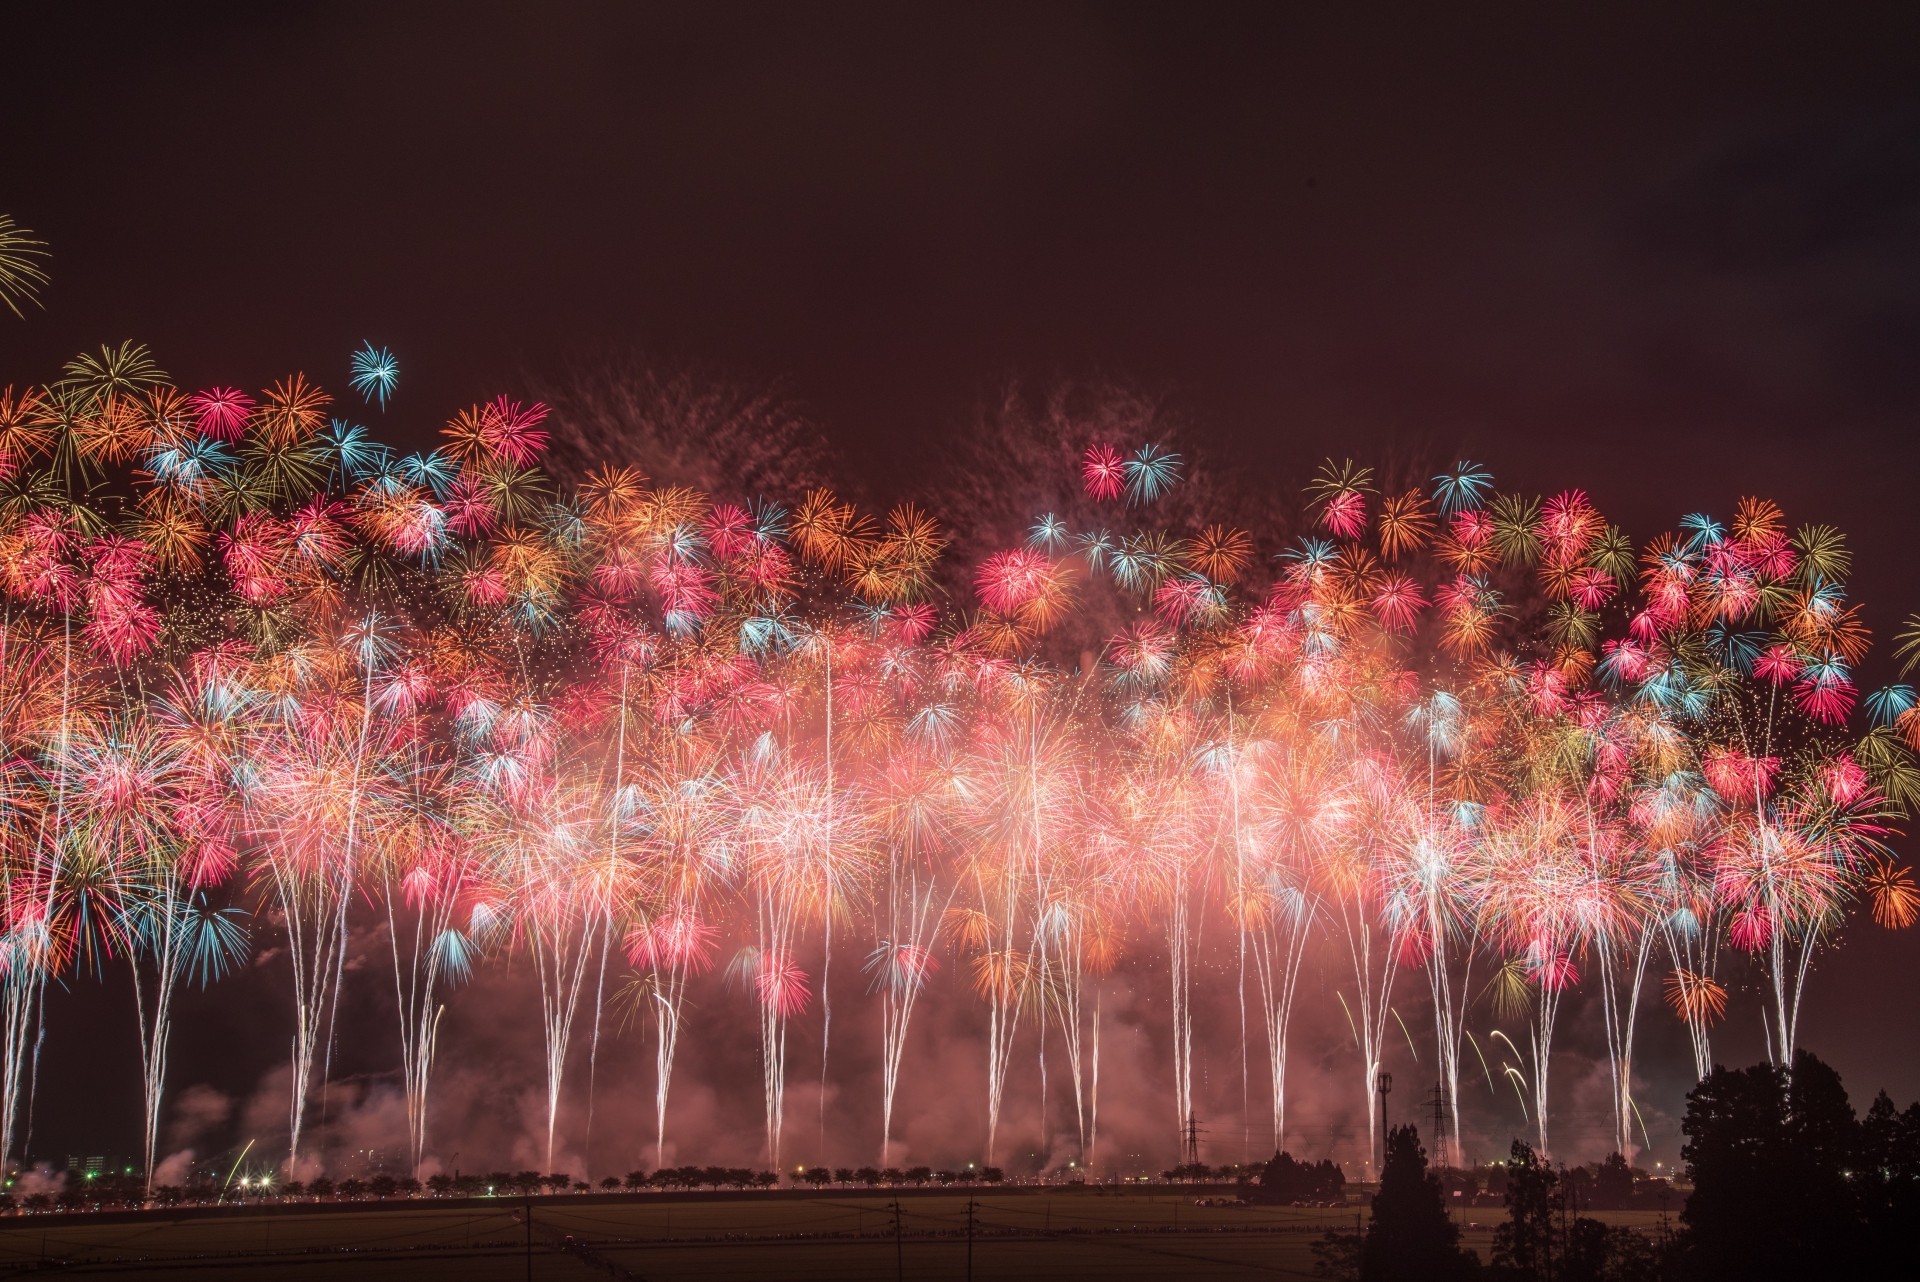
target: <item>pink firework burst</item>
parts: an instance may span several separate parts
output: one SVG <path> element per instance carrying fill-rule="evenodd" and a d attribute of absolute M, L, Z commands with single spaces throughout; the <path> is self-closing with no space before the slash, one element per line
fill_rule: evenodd
<path fill-rule="evenodd" d="M 1357 536 L 1365 529 L 1367 518 L 1365 498 L 1359 491 L 1349 489 L 1340 491 L 1327 500 L 1318 522 L 1339 537 L 1351 539 Z"/>
<path fill-rule="evenodd" d="M 1770 942 L 1772 931 L 1772 916 L 1764 905 L 1752 905 L 1737 912 L 1730 921 L 1729 937 L 1736 946 L 1748 952 L 1758 952 Z"/>
<path fill-rule="evenodd" d="M 195 394 L 189 401 L 189 405 L 198 422 L 199 430 L 208 437 L 228 442 L 240 440 L 254 399 L 235 388 L 213 387 Z"/>
<path fill-rule="evenodd" d="M 632 929 L 625 938 L 626 952 L 632 964 L 701 971 L 710 964 L 718 932 L 690 911 L 682 910 L 665 914 Z M 800 975 L 803 1007 L 805 1002 L 804 975 Z"/>
<path fill-rule="evenodd" d="M 1724 797 L 1738 805 L 1770 794 L 1779 765 L 1779 759 L 1774 757 L 1755 758 L 1735 748 L 1710 748 L 1703 758 L 1702 770 L 1710 784 Z"/>
<path fill-rule="evenodd" d="M 1371 601 L 1373 611 L 1383 627 L 1395 632 L 1411 631 L 1421 610 L 1427 603 L 1418 586 L 1411 578 L 1402 574 L 1390 574 L 1383 581 Z"/>
<path fill-rule="evenodd" d="M 1793 648 L 1784 644 L 1775 644 L 1767 649 L 1754 663 L 1755 675 L 1775 685 L 1779 685 L 1797 678 L 1800 674 L 1803 665 Z"/>
<path fill-rule="evenodd" d="M 784 955 L 768 954 L 763 957 L 754 981 L 757 993 L 763 1003 L 783 1017 L 791 1017 L 805 1011 L 809 1001 L 808 976 Z"/>
<path fill-rule="evenodd" d="M 1449 529 L 1454 539 L 1466 548 L 1477 548 L 1486 542 L 1493 532 L 1493 517 L 1483 510 L 1475 508 L 1457 513 L 1453 516 Z"/>
<path fill-rule="evenodd" d="M 499 521 L 499 511 L 493 490 L 481 479 L 463 472 L 449 489 L 444 507 L 448 527 L 463 537 L 478 538 L 491 534 Z"/>
<path fill-rule="evenodd" d="M 1535 940 L 1528 946 L 1527 957 L 1528 969 L 1543 988 L 1553 991 L 1569 988 L 1578 983 L 1578 972 L 1568 951 L 1556 949 L 1546 940 Z"/>
<path fill-rule="evenodd" d="M 1014 549 L 993 554 L 981 566 L 976 576 L 976 590 L 981 601 L 991 609 L 1003 614 L 1010 614 L 1038 596 L 1046 585 L 1051 563 L 1043 553 L 1028 549 Z"/>
<path fill-rule="evenodd" d="M 488 447 L 498 456 L 520 467 L 530 466 L 547 445 L 548 434 L 541 426 L 548 413 L 547 407 L 538 402 L 526 407 L 502 394 L 486 406 L 483 438 Z"/>
<path fill-rule="evenodd" d="M 1837 806 L 1850 806 L 1867 792 L 1868 778 L 1866 771 L 1850 755 L 1844 753 L 1822 770 L 1822 782 L 1829 796 Z"/>
<path fill-rule="evenodd" d="M 1109 444 L 1097 443 L 1088 448 L 1083 455 L 1082 474 L 1086 493 L 1098 501 L 1107 501 L 1117 498 L 1122 490 L 1125 478 L 1123 461 L 1119 453 Z"/>
<path fill-rule="evenodd" d="M 1578 571 L 1573 577 L 1570 593 L 1574 601 L 1584 610 L 1597 610 L 1614 596 L 1615 582 L 1612 575 L 1600 569 L 1590 567 Z"/>
<path fill-rule="evenodd" d="M 1155 595 L 1155 608 L 1161 618 L 1176 626 L 1192 624 L 1210 619 L 1223 612 L 1225 604 L 1222 591 L 1202 576 L 1184 575 L 1167 580 Z"/>
<path fill-rule="evenodd" d="M 903 644 L 916 645 L 930 634 L 934 628 L 937 616 L 934 606 L 924 603 L 895 607 L 890 614 L 889 625 Z"/>
<path fill-rule="evenodd" d="M 1794 698 L 1801 710 L 1820 722 L 1832 725 L 1842 724 L 1851 712 L 1857 697 L 1857 690 L 1851 680 L 1822 669 L 1801 679 L 1794 685 Z"/>
<path fill-rule="evenodd" d="M 723 560 L 731 560 L 752 548 L 756 541 L 752 517 L 745 508 L 737 504 L 724 503 L 715 506 L 703 524 L 703 534 L 714 555 Z"/>

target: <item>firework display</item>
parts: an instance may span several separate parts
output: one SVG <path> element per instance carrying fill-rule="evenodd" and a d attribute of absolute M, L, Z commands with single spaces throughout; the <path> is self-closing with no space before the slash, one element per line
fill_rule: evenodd
<path fill-rule="evenodd" d="M 1419 487 L 1383 486 L 1368 467 L 1328 464 L 1309 491 L 1295 538 L 1171 514 L 1187 462 L 1158 440 L 1080 440 L 1072 513 L 1035 512 L 1026 538 L 959 566 L 929 503 L 872 515 L 822 489 L 793 502 L 659 485 L 615 460 L 562 487 L 541 474 L 549 411 L 507 394 L 454 415 L 437 450 L 403 456 L 341 418 L 326 392 L 298 373 L 260 392 L 177 389 L 141 347 L 126 345 L 76 359 L 48 386 L 0 392 L 0 932 L 0 1155 L 17 1157 L 25 1069 L 47 986 L 71 970 L 130 965 L 138 991 L 146 1174 L 151 1183 L 178 985 L 212 983 L 272 937 L 292 963 L 288 1166 L 297 1168 L 343 985 L 349 933 L 371 903 L 388 926 L 412 1164 L 424 1159 L 444 995 L 493 957 L 524 957 L 538 980 L 548 1166 L 571 1048 L 621 991 L 652 1037 L 655 1160 L 666 1160 L 676 1048 L 700 1029 L 688 996 L 696 982 L 734 982 L 758 1013 L 767 1161 L 781 1164 L 790 1025 L 819 1017 L 825 1078 L 834 999 L 880 1010 L 882 1164 L 917 1004 L 930 983 L 969 986 L 986 1012 L 982 1150 L 991 1163 L 1017 1044 L 1039 1033 L 1038 1073 L 1064 1073 L 1082 1165 L 1097 1156 L 1102 978 L 1140 954 L 1171 988 L 1169 1139 L 1193 1116 L 1195 954 L 1203 927 L 1228 930 L 1239 970 L 1240 1048 L 1263 1048 L 1275 1148 L 1285 1142 L 1289 1021 L 1308 942 L 1328 941 L 1352 973 L 1353 1079 L 1377 1140 L 1376 1088 L 1396 985 L 1425 981 L 1457 1159 L 1468 1003 L 1486 989 L 1531 1036 L 1508 1069 L 1548 1150 L 1551 1052 L 1563 997 L 1588 985 L 1605 1026 L 1616 1147 L 1633 1152 L 1633 1048 L 1644 994 L 1663 993 L 1706 1071 L 1728 948 L 1761 960 L 1773 1056 L 1789 1060 L 1812 958 L 1860 902 L 1883 927 L 1910 925 L 1920 898 L 1887 844 L 1919 791 L 1920 708 L 1905 685 L 1860 698 L 1852 676 L 1868 650 L 1841 534 L 1748 498 L 1724 521 L 1696 514 L 1638 549 L 1576 487 L 1537 501 L 1464 462 Z M 384 409 L 398 364 L 370 343 L 352 359 L 352 386 Z M 1058 653 L 1063 627 L 1121 616 L 1100 651 Z"/>

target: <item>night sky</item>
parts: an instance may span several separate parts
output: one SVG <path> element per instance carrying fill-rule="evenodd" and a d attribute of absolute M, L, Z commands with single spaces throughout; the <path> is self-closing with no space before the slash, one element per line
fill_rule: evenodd
<path fill-rule="evenodd" d="M 370 338 L 401 360 L 400 396 L 372 425 L 388 440 L 423 444 L 454 409 L 590 357 L 634 350 L 784 387 L 829 438 L 850 481 L 878 499 L 912 489 L 1005 380 L 1112 374 L 1163 393 L 1193 425 L 1191 442 L 1261 482 L 1294 491 L 1321 456 L 1466 455 L 1533 493 L 1580 485 L 1637 540 L 1753 492 L 1849 532 L 1877 649 L 1862 686 L 1892 679 L 1886 637 L 1920 601 L 1913 495 L 1920 463 L 1920 10 L 1910 5 L 1607 6 L 1590 20 L 1515 6 L 1332 8 L 1092 5 L 814 6 L 164 5 L 131 12 L 79 3 L 0 5 L 0 208 L 52 244 L 45 310 L 0 317 L 0 384 L 45 381 L 82 348 L 140 339 L 182 386 L 260 386 L 297 368 L 343 390 L 348 353 Z M 1839 1068 L 1861 1107 L 1883 1085 L 1903 1104 L 1920 1094 L 1919 931 L 1893 937 L 1860 919 L 1813 979 L 1802 1039 Z M 33 1147 L 41 1155 L 133 1146 L 139 1096 L 129 992 L 84 978 L 52 1000 Z M 284 1051 L 280 1025 L 235 1009 L 244 985 L 183 1011 L 174 1080 L 242 1092 Z M 1763 1056 L 1752 1003 L 1715 1041 L 1729 1063 Z"/>

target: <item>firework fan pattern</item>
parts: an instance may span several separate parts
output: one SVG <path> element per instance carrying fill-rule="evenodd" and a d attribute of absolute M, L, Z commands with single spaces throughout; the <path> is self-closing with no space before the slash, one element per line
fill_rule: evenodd
<path fill-rule="evenodd" d="M 300 1163 L 354 923 L 373 907 L 390 945 L 412 1162 L 423 1160 L 443 1001 L 480 966 L 514 955 L 538 978 L 548 1159 L 571 1046 L 625 979 L 651 1044 L 655 1154 L 666 1157 L 677 1047 L 700 1033 L 689 986 L 726 979 L 759 1022 L 767 1161 L 781 1163 L 789 1027 L 817 1017 L 829 1045 L 834 983 L 879 1009 L 883 1163 L 917 1003 L 934 983 L 969 988 L 985 1014 L 982 1150 L 992 1162 L 1017 1040 L 1051 1044 L 1081 1162 L 1097 1156 L 1101 977 L 1139 963 L 1170 984 L 1170 1142 L 1194 1111 L 1194 959 L 1203 930 L 1227 931 L 1239 969 L 1240 1046 L 1260 1059 L 1276 1147 L 1285 1139 L 1289 1027 L 1305 949 L 1319 940 L 1350 969 L 1356 1093 L 1376 1139 L 1375 1090 L 1396 985 L 1429 1000 L 1457 1147 L 1468 1005 L 1486 991 L 1527 1035 L 1508 1068 L 1543 1149 L 1550 1149 L 1550 1061 L 1563 997 L 1586 985 L 1605 1026 L 1616 1146 L 1632 1153 L 1634 1032 L 1663 995 L 1706 1071 L 1728 950 L 1754 955 L 1768 978 L 1767 1031 L 1776 1060 L 1790 1057 L 1811 961 L 1858 904 L 1884 928 L 1910 925 L 1920 899 L 1887 845 L 1919 791 L 1920 709 L 1905 685 L 1860 698 L 1853 677 L 1867 650 L 1842 535 L 1753 498 L 1634 547 L 1576 487 L 1538 501 L 1465 462 L 1416 487 L 1380 486 L 1368 467 L 1328 463 L 1286 541 L 1175 509 L 1188 463 L 1161 441 L 1079 440 L 1070 516 L 1034 512 L 1027 536 L 957 565 L 943 525 L 917 505 L 869 514 L 821 489 L 787 502 L 668 486 L 612 462 L 563 488 L 542 475 L 549 411 L 506 395 L 454 415 L 437 450 L 403 456 L 374 440 L 303 374 L 258 391 L 177 389 L 139 346 L 78 357 L 48 386 L 0 393 L 0 870 L 0 1152 L 17 1156 L 28 1061 L 46 987 L 74 970 L 130 966 L 138 989 L 147 1179 L 152 1182 L 176 992 L 217 981 L 270 937 L 292 962 L 288 1170 Z M 1065 623 L 1119 605 L 1126 619 L 1097 651 L 1055 654 Z M 368 345 L 354 383 L 384 407 L 395 365 Z M 858 977 L 831 978 L 836 948 Z"/>

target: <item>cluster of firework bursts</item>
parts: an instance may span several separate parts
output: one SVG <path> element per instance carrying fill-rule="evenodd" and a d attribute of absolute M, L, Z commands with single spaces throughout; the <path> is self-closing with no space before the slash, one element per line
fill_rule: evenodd
<path fill-rule="evenodd" d="M 968 983 L 986 1009 L 984 1133 L 989 1161 L 1017 1036 L 1038 1031 L 1070 1088 L 1082 1161 L 1096 1152 L 1101 977 L 1143 946 L 1171 981 L 1169 1139 L 1192 1114 L 1192 957 L 1203 922 L 1225 920 L 1240 961 L 1241 1046 L 1264 1047 L 1276 1147 L 1284 1139 L 1288 1025 L 1306 943 L 1328 937 L 1353 968 L 1354 1078 L 1371 1111 L 1395 981 L 1426 983 L 1455 1124 L 1468 1005 L 1486 990 L 1529 1035 L 1507 1065 L 1546 1146 L 1554 1020 L 1569 989 L 1591 984 L 1604 1015 L 1618 1147 L 1633 1151 L 1632 1051 L 1643 992 L 1664 990 L 1706 1070 L 1726 947 L 1757 956 L 1769 976 L 1772 1053 L 1789 1056 L 1810 959 L 1858 901 L 1891 928 L 1912 922 L 1920 900 L 1885 844 L 1919 790 L 1920 710 L 1904 685 L 1858 700 L 1852 674 L 1866 650 L 1841 535 L 1747 499 L 1726 523 L 1700 515 L 1637 549 L 1576 489 L 1541 501 L 1500 492 L 1466 462 L 1416 489 L 1381 494 L 1369 469 L 1328 465 L 1308 495 L 1299 536 L 1276 558 L 1247 530 L 1156 524 L 1183 460 L 1152 442 L 1087 439 L 1068 508 L 1138 527 L 1122 536 L 1040 512 L 1022 543 L 954 567 L 936 519 L 910 504 L 877 519 L 822 491 L 790 504 L 653 486 L 632 467 L 600 466 L 566 489 L 541 475 L 546 409 L 504 397 L 455 415 L 439 449 L 402 457 L 334 414 L 329 396 L 298 374 L 261 393 L 176 390 L 139 347 L 76 359 L 57 383 L 0 398 L 0 860 L 5 872 L 0 1147 L 14 1155 L 25 1063 L 48 983 L 69 969 L 128 963 L 138 984 L 150 1179 L 177 985 L 212 981 L 248 955 L 245 901 L 292 958 L 294 1026 L 289 1163 L 296 1163 L 358 902 L 374 904 L 389 926 L 413 1161 L 420 1162 L 444 996 L 487 957 L 520 953 L 540 979 L 549 1155 L 571 1040 L 620 1000 L 648 1023 L 662 1160 L 689 981 L 724 961 L 763 1038 L 767 1160 L 780 1163 L 788 1026 L 818 1003 L 827 1021 L 834 948 L 862 959 L 864 998 L 881 1006 L 884 1137 L 917 1000 L 931 982 Z M 1099 608 L 1131 622 L 1078 662 L 1049 659 L 1067 622 Z M 371 346 L 353 359 L 354 387 L 384 407 L 397 367 Z"/>

